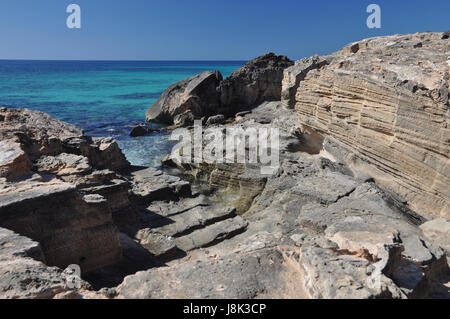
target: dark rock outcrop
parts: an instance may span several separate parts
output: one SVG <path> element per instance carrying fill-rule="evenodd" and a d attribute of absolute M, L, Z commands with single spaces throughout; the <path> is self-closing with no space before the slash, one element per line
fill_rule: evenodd
<path fill-rule="evenodd" d="M 191 111 L 195 117 L 200 117 L 215 114 L 219 104 L 219 94 L 216 89 L 222 79 L 222 75 L 218 71 L 212 72 L 206 71 L 192 77 L 178 82 L 166 89 L 158 101 L 149 108 L 146 113 L 146 120 L 160 123 L 173 124 L 174 117 L 187 111 Z"/>
<path fill-rule="evenodd" d="M 162 95 L 158 101 L 147 110 L 145 120 L 183 126 L 191 125 L 194 119 L 222 114 L 226 116 L 232 116 L 236 113 L 256 106 L 264 101 L 280 100 L 283 75 L 284 69 L 294 64 L 286 56 L 277 56 L 273 53 L 267 53 L 249 62 L 234 72 L 224 80 L 219 72 L 205 72 L 171 85 Z"/>
<path fill-rule="evenodd" d="M 234 72 L 221 83 L 219 87 L 221 104 L 223 108 L 227 111 L 227 115 L 233 115 L 238 112 L 256 106 L 264 101 L 275 101 L 281 99 L 281 85 L 283 78 L 284 69 L 295 64 L 285 56 L 277 56 L 273 53 L 268 53 L 252 60 L 245 65 Z"/>
<path fill-rule="evenodd" d="M 155 129 L 150 128 L 140 125 L 134 127 L 133 128 L 130 132 L 130 136 L 133 137 L 137 137 L 144 136 L 148 134 L 152 133 L 156 131 Z"/>

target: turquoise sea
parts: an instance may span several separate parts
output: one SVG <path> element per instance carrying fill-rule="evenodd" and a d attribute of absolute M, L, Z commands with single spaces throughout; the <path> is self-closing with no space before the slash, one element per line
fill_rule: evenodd
<path fill-rule="evenodd" d="M 98 136 L 110 136 L 116 139 L 127 157 L 131 164 L 158 167 L 163 156 L 170 152 L 173 145 L 168 139 L 168 134 L 158 132 L 144 137 L 130 138 L 129 133 L 132 126 L 145 121 L 145 112 L 159 97 L 166 88 L 173 83 L 206 70 L 220 70 L 224 78 L 246 62 L 244 61 L 79 61 L 36 61 L 2 60 L 0 64 L 0 106 L 32 109 L 46 112 L 59 119 L 76 125 L 84 129 L 87 135 Z"/>

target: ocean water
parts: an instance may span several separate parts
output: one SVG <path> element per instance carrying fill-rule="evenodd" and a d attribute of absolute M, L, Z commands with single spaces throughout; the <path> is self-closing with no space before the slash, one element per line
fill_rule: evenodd
<path fill-rule="evenodd" d="M 129 133 L 132 126 L 145 121 L 145 112 L 159 97 L 166 88 L 173 83 L 206 70 L 219 70 L 225 78 L 246 61 L 191 61 L 187 62 L 161 61 L 21 61 L 2 60 L 0 64 L 0 106 L 32 109 L 45 112 L 59 119 L 76 125 L 84 129 L 87 135 L 98 136 L 110 136 L 116 139 L 130 162 L 134 165 L 140 165 L 158 167 L 163 156 L 169 153 L 173 145 L 167 133 L 156 132 L 144 137 L 130 138 Z"/>

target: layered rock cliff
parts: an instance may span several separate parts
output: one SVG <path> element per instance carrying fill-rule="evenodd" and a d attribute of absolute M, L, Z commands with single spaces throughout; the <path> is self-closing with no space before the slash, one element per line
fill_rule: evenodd
<path fill-rule="evenodd" d="M 450 41 L 439 33 L 420 33 L 411 35 L 400 35 L 368 39 L 350 45 L 336 53 L 322 58 L 323 62 L 317 62 L 299 77 L 286 78 L 284 87 L 286 104 L 294 106 L 303 132 L 312 135 L 318 135 L 324 139 L 324 148 L 337 159 L 369 174 L 381 185 L 404 197 L 412 209 L 428 217 L 450 217 L 450 110 L 449 103 Z M 286 70 L 287 75 L 295 71 L 296 66 Z M 296 88 L 296 94 L 289 94 L 289 88 Z"/>

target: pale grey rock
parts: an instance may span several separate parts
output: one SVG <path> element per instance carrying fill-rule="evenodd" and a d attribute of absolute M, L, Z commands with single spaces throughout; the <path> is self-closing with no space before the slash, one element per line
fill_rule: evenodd
<path fill-rule="evenodd" d="M 293 109 L 295 105 L 295 95 L 299 86 L 301 81 L 303 81 L 307 74 L 312 70 L 320 68 L 330 62 L 325 58 L 315 55 L 312 57 L 303 59 L 295 62 L 295 64 L 285 69 L 282 84 L 281 102 L 288 108 Z"/>
<path fill-rule="evenodd" d="M 440 219 L 436 219 L 429 221 L 425 223 L 420 226 L 424 236 L 426 238 L 436 246 L 442 247 L 447 253 L 450 257 L 450 221 L 441 217 Z"/>
<path fill-rule="evenodd" d="M 125 298 L 148 299 L 160 298 L 189 299 L 205 299 L 224 298 L 243 299 L 266 298 L 305 298 L 305 294 L 298 285 L 294 285 L 292 280 L 297 274 L 297 268 L 284 265 L 283 253 L 277 249 L 269 249 L 241 254 L 234 254 L 212 260 L 204 260 L 192 261 L 173 266 L 141 272 L 125 278 L 124 282 L 118 287 L 119 295 Z"/>
<path fill-rule="evenodd" d="M 240 233 L 244 232 L 248 224 L 248 223 L 239 216 L 221 221 L 206 227 L 202 229 L 194 231 L 193 233 L 180 237 L 175 240 L 177 246 L 184 251 L 189 251 L 195 249 L 209 246 Z"/>

